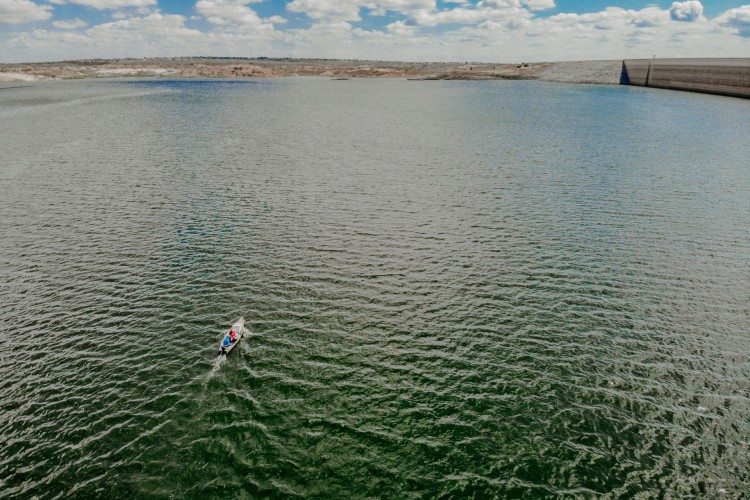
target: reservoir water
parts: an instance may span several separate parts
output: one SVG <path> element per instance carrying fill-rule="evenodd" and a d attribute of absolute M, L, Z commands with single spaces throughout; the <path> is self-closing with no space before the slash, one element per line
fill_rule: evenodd
<path fill-rule="evenodd" d="M 0 90 L 0 497 L 298 497 L 339 498 L 526 497 L 744 497 L 750 483 L 750 101 L 630 87 L 573 86 L 531 82 L 431 82 L 293 78 L 257 81 L 108 80 L 34 83 Z M 251 333 L 227 359 L 215 357 L 220 334 L 242 314 Z"/>

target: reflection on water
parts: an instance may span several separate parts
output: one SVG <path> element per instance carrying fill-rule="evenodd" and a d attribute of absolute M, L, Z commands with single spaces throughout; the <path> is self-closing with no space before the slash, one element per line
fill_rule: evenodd
<path fill-rule="evenodd" d="M 750 103 L 740 100 L 630 88 L 553 85 L 533 82 L 479 82 L 333 81 L 301 78 L 258 82 L 134 80 L 47 83 L 0 92 L 0 381 L 0 491 L 11 498 L 37 495 L 312 496 L 510 496 L 597 495 L 740 496 L 750 488 L 748 438 L 750 434 L 750 170 Z M 217 336 L 242 314 L 252 333 L 224 362 L 215 358 Z"/>

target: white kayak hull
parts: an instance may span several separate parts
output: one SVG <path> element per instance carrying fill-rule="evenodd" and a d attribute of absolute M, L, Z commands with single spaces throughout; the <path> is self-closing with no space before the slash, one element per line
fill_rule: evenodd
<path fill-rule="evenodd" d="M 228 329 L 221 338 L 219 345 L 219 355 L 227 355 L 238 345 L 245 333 L 244 324 L 244 319 L 245 318 L 241 317 L 232 325 L 231 329 L 235 331 L 238 335 L 236 340 L 225 347 L 223 343 L 224 338 L 228 335 L 229 331 Z"/>

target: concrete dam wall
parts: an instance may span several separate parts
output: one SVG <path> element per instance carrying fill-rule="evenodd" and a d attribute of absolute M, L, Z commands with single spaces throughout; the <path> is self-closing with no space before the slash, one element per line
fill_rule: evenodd
<path fill-rule="evenodd" d="M 620 83 L 626 85 L 631 85 L 698 92 L 715 94 L 746 98 L 750 98 L 750 58 L 722 59 L 628 59 L 623 61 Z"/>

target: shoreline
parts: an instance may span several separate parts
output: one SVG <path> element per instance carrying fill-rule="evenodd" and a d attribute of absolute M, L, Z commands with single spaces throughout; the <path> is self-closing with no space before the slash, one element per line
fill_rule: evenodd
<path fill-rule="evenodd" d="M 181 57 L 177 58 L 105 59 L 31 63 L 0 63 L 0 83 L 30 82 L 44 80 L 61 80 L 124 77 L 183 78 L 267 78 L 297 76 L 317 76 L 335 79 L 373 78 L 404 78 L 412 80 L 538 80 L 565 83 L 596 84 L 618 84 L 623 60 L 551 62 L 502 64 L 484 63 L 401 62 L 321 59 L 256 58 Z"/>

